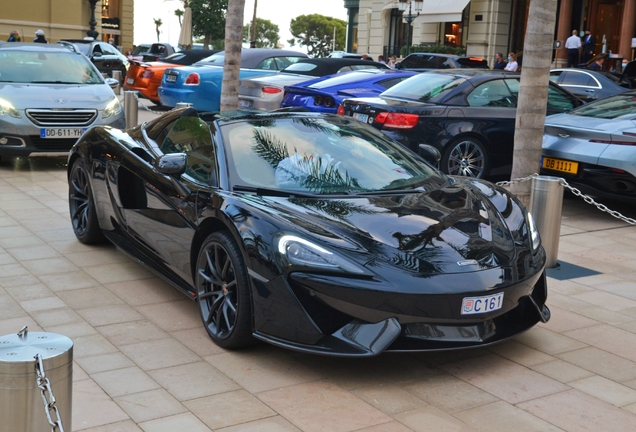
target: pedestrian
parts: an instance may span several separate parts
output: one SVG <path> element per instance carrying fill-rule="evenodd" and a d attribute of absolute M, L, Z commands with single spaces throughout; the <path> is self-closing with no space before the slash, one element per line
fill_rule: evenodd
<path fill-rule="evenodd" d="M 596 43 L 595 38 L 591 33 L 588 28 L 585 32 L 585 36 L 583 40 L 583 49 L 582 62 L 586 63 L 591 60 L 594 56 L 594 52 Z"/>
<path fill-rule="evenodd" d="M 517 72 L 519 70 L 519 66 L 516 60 L 516 56 L 514 53 L 510 52 L 508 55 L 507 59 L 508 61 L 505 67 L 504 66 L 504 70 L 513 72 Z"/>
<path fill-rule="evenodd" d="M 496 55 L 495 63 L 493 67 L 493 69 L 498 70 L 504 70 L 506 67 L 508 63 L 503 59 L 503 54 L 499 52 Z"/>
<path fill-rule="evenodd" d="M 20 42 L 21 40 L 19 36 L 19 32 L 17 30 L 13 30 L 12 32 L 11 30 L 10 36 L 7 41 L 8 42 Z"/>
<path fill-rule="evenodd" d="M 591 70 L 596 70 L 598 71 L 603 69 L 603 66 L 605 58 L 602 56 L 600 56 L 600 57 L 596 59 L 588 69 Z"/>
<path fill-rule="evenodd" d="M 378 58 L 378 62 L 382 64 L 385 64 L 386 66 L 386 63 L 384 59 L 383 55 L 379 55 Z"/>
<path fill-rule="evenodd" d="M 395 55 L 392 55 L 389 60 L 388 64 L 389 68 L 394 69 L 396 68 L 397 59 Z"/>
<path fill-rule="evenodd" d="M 373 61 L 373 58 L 366 53 L 362 55 L 362 59 L 364 60 L 368 60 Z"/>
<path fill-rule="evenodd" d="M 578 34 L 577 30 L 573 30 L 572 35 L 566 40 L 565 47 L 568 51 L 568 56 L 567 67 L 576 67 L 579 63 L 579 53 L 581 46 L 581 39 L 577 36 Z"/>
<path fill-rule="evenodd" d="M 38 29 L 35 33 L 36 37 L 33 42 L 38 43 L 43 43 L 47 44 L 49 43 L 47 39 L 45 38 L 45 34 L 43 30 L 42 29 Z"/>

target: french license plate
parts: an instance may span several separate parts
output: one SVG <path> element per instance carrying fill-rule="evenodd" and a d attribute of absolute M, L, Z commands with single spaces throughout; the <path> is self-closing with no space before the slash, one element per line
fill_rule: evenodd
<path fill-rule="evenodd" d="M 570 161 L 544 157 L 543 160 L 542 167 L 546 169 L 568 173 L 573 174 L 577 174 L 578 170 L 578 163 Z"/>
<path fill-rule="evenodd" d="M 134 84 L 135 80 L 134 78 L 127 78 L 126 83 L 130 85 Z"/>
<path fill-rule="evenodd" d="M 365 123 L 369 120 L 368 119 L 369 116 L 365 114 L 355 113 L 354 112 L 353 117 Z"/>
<path fill-rule="evenodd" d="M 239 100 L 239 102 L 238 106 L 242 108 L 247 108 L 251 106 L 252 105 L 252 101 L 248 100 Z"/>
<path fill-rule="evenodd" d="M 461 313 L 462 315 L 479 314 L 486 313 L 498 310 L 502 308 L 504 295 L 503 292 L 487 296 L 467 297 L 463 298 Z"/>
<path fill-rule="evenodd" d="M 43 138 L 55 139 L 70 138 L 78 138 L 88 129 L 84 128 L 40 128 L 40 137 Z"/>
<path fill-rule="evenodd" d="M 167 75 L 166 80 L 168 82 L 176 82 L 177 78 L 177 76 L 175 75 Z"/>

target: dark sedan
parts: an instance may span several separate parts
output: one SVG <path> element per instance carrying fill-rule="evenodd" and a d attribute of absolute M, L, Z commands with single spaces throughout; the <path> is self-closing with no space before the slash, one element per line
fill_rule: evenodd
<path fill-rule="evenodd" d="M 474 179 L 445 176 L 413 153 L 367 125 L 346 117 L 311 113 L 199 114 L 192 108 L 175 110 L 133 129 L 92 128 L 74 146 L 68 161 L 70 219 L 76 236 L 83 243 L 96 243 L 105 237 L 197 302 L 203 325 L 214 342 L 225 349 L 240 348 L 257 339 L 297 351 L 340 356 L 373 356 L 385 351 L 413 351 L 476 347 L 508 339 L 549 318 L 544 267 L 546 258 L 533 217 L 513 195 L 492 184 Z"/>
<path fill-rule="evenodd" d="M 466 57 L 448 54 L 430 53 L 411 53 L 395 65 L 396 69 L 416 71 L 422 71 L 434 69 L 478 68 L 479 69 L 488 69 L 488 64 L 485 59 L 474 57 Z"/>
<path fill-rule="evenodd" d="M 396 85 L 375 98 L 345 100 L 339 108 L 338 113 L 354 117 L 375 127 L 416 152 L 420 143 L 425 143 L 435 146 L 442 154 L 440 167 L 443 172 L 480 178 L 488 176 L 509 176 L 511 172 L 517 100 L 520 84 L 520 74 L 485 70 L 467 69 L 465 70 L 431 71 L 416 75 Z M 560 113 L 568 111 L 584 103 L 555 84 L 550 82 L 547 106 L 548 114 Z"/>
<path fill-rule="evenodd" d="M 554 69 L 550 71 L 550 80 L 557 84 L 585 102 L 589 102 L 626 91 L 630 88 L 630 84 L 613 74 L 605 71 L 596 71 L 584 69 L 567 68 L 565 69 Z"/>

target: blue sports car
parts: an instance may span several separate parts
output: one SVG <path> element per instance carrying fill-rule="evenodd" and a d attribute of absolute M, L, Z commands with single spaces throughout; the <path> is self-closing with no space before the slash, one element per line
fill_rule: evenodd
<path fill-rule="evenodd" d="M 369 69 L 346 73 L 331 75 L 303 82 L 297 85 L 285 87 L 285 95 L 281 103 L 281 107 L 290 107 L 297 106 L 304 107 L 311 111 L 326 113 L 336 113 L 339 105 L 344 99 L 358 97 L 374 97 L 396 84 L 416 74 L 417 72 L 388 70 L 375 70 Z"/>
<path fill-rule="evenodd" d="M 165 71 L 158 93 L 162 105 L 173 107 L 180 102 L 190 103 L 200 111 L 219 111 L 221 87 L 225 57 L 225 51 L 215 54 L 198 62 L 191 66 L 169 69 Z M 246 49 L 242 51 L 240 79 L 261 75 L 272 74 L 308 56 L 298 51 L 274 49 Z"/>

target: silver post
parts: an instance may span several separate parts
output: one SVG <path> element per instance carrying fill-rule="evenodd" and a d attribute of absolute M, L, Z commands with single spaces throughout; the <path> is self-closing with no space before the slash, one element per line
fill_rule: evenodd
<path fill-rule="evenodd" d="M 121 94 L 122 76 L 122 72 L 117 70 L 112 72 L 112 78 L 117 80 L 118 82 L 118 84 L 114 91 L 116 95 L 120 95 Z"/>
<path fill-rule="evenodd" d="M 557 260 L 561 222 L 563 195 L 563 186 L 560 178 L 549 176 L 538 176 L 532 178 L 530 201 L 529 209 L 535 220 L 538 229 L 541 236 L 542 244 L 546 252 L 547 258 L 546 267 L 552 268 L 557 266 Z"/>
<path fill-rule="evenodd" d="M 138 101 L 136 96 L 136 92 L 132 91 L 124 91 L 124 107 L 126 123 L 126 128 L 130 128 L 134 127 L 138 125 Z"/>

